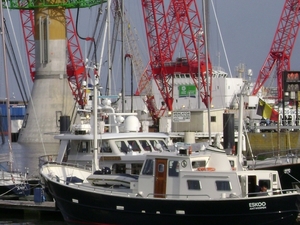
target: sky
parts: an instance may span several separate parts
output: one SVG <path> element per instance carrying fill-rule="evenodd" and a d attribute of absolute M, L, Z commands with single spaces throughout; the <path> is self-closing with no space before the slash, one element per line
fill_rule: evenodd
<path fill-rule="evenodd" d="M 253 71 L 252 81 L 255 82 L 264 62 L 268 55 L 283 8 L 285 0 L 208 0 L 210 11 L 208 16 L 208 41 L 210 58 L 214 66 L 221 66 L 230 76 L 230 72 L 234 78 L 237 74 L 236 69 L 240 64 L 244 64 L 246 73 L 249 68 Z M 141 6 L 136 0 L 125 0 L 125 5 L 132 22 L 139 32 L 144 49 L 142 51 L 148 60 L 147 48 L 142 11 Z M 296 41 L 291 61 L 291 70 L 300 70 L 298 61 L 300 54 L 300 41 Z M 202 0 L 197 0 L 200 16 L 203 24 Z M 217 23 L 220 25 L 218 30 Z"/>
<path fill-rule="evenodd" d="M 208 32 L 208 41 L 210 58 L 214 66 L 220 66 L 228 73 L 236 77 L 236 67 L 240 64 L 244 64 L 246 71 L 251 68 L 253 72 L 252 81 L 256 81 L 256 78 L 269 52 L 284 4 L 285 0 L 212 0 L 208 0 L 210 10 L 209 15 Z M 140 1 L 136 0 L 124 0 L 127 14 L 132 22 L 131 27 L 136 27 L 140 49 L 140 52 L 145 62 L 148 60 L 148 51 L 144 27 L 142 11 Z M 91 18 L 97 10 L 97 6 L 91 9 L 85 9 L 81 12 L 79 20 L 80 34 L 92 34 Z M 20 44 L 20 52 L 23 58 L 26 59 L 26 52 L 24 47 L 22 34 L 18 33 L 21 29 L 20 18 L 17 11 L 12 11 L 12 15 L 13 26 L 17 33 L 17 40 Z M 300 44 L 297 40 L 292 56 L 291 67 L 292 70 L 300 70 L 298 61 L 300 52 Z M 197 0 L 201 19 L 203 22 L 202 7 L 202 0 Z M 120 92 L 120 83 L 116 78 L 114 86 L 116 92 Z M 14 96 L 19 94 L 15 84 L 11 89 Z M 82 43 L 81 47 L 84 54 L 86 50 L 86 44 Z M 5 95 L 3 88 L 0 88 L 0 98 Z M 0 84 L 4 84 L 3 75 L 0 78 Z M 211 2 L 213 2 L 216 14 L 215 18 L 213 7 Z M 218 21 L 220 32 L 218 30 L 216 21 Z M 29 72 L 25 71 L 29 78 Z M 75 19 L 76 14 L 72 14 Z M 116 67 L 120 67 L 120 63 Z M 25 61 L 25 68 L 27 62 Z"/>

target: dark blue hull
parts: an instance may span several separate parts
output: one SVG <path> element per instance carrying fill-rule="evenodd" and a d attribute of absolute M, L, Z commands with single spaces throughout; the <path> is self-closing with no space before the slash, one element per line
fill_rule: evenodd
<path fill-rule="evenodd" d="M 217 224 L 243 225 L 258 225 L 262 224 L 283 225 L 295 224 L 299 212 L 300 200 L 299 195 L 294 195 L 274 196 L 261 199 L 250 198 L 246 199 L 214 200 L 201 201 L 193 200 L 188 201 L 182 200 L 154 199 L 150 199 L 138 197 L 135 198 L 121 197 L 105 194 L 80 190 L 69 186 L 64 186 L 51 181 L 47 181 L 47 185 L 52 195 L 55 199 L 58 207 L 61 211 L 65 221 L 73 223 L 98 224 L 120 224 L 124 225 L 141 224 L 145 225 L 162 224 L 201 225 L 206 224 L 210 225 Z"/>

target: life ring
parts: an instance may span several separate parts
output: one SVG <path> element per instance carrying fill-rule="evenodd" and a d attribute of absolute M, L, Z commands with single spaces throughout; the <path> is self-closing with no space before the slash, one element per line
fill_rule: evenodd
<path fill-rule="evenodd" d="M 198 167 L 197 170 L 200 171 L 215 171 L 215 168 L 213 167 Z"/>
<path fill-rule="evenodd" d="M 231 167 L 232 169 L 232 171 L 236 171 L 236 168 L 235 167 Z"/>

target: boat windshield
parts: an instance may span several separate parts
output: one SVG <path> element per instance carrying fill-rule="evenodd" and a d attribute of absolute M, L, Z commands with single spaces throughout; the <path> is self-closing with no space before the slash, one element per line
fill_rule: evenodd
<path fill-rule="evenodd" d="M 153 167 L 154 161 L 151 159 L 149 159 L 145 161 L 142 173 L 144 175 L 153 175 Z"/>
<path fill-rule="evenodd" d="M 141 145 L 145 151 L 151 151 L 152 149 L 151 150 L 151 145 L 149 144 L 150 143 L 145 140 L 141 140 L 139 141 Z"/>
<path fill-rule="evenodd" d="M 153 148 L 157 151 L 161 150 L 166 151 L 168 150 L 168 148 L 166 144 L 163 140 L 150 140 L 150 142 Z M 157 145 L 158 147 L 158 145 L 162 147 L 159 147 L 162 149 L 158 149 Z"/>

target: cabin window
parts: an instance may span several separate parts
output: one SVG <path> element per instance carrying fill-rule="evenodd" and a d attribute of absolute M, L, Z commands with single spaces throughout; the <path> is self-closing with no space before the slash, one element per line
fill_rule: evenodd
<path fill-rule="evenodd" d="M 141 145 L 145 151 L 151 151 L 151 145 L 145 140 L 141 140 L 139 141 Z"/>
<path fill-rule="evenodd" d="M 150 142 L 154 150 L 157 151 L 158 150 L 157 147 L 158 142 L 155 140 L 150 140 Z"/>
<path fill-rule="evenodd" d="M 152 146 L 154 149 L 154 150 L 158 151 L 159 150 L 166 150 L 164 151 L 168 150 L 168 148 L 164 141 L 162 140 L 150 140 L 150 142 Z M 157 147 L 158 143 L 161 147 L 161 149 L 158 149 Z"/>
<path fill-rule="evenodd" d="M 137 142 L 137 141 L 132 140 L 128 140 L 128 144 L 131 146 L 132 150 L 133 151 L 138 152 L 142 151 L 141 150 Z"/>
<path fill-rule="evenodd" d="M 259 179 L 258 184 L 259 187 L 262 187 L 263 185 L 267 185 L 267 189 L 270 189 L 271 185 L 270 182 L 271 184 L 270 180 L 264 179 Z"/>
<path fill-rule="evenodd" d="M 164 168 L 164 164 L 159 164 L 158 167 L 158 172 L 163 173 L 165 169 Z"/>
<path fill-rule="evenodd" d="M 169 163 L 169 168 L 168 175 L 171 177 L 178 177 L 179 175 L 179 162 L 177 161 L 170 160 Z"/>
<path fill-rule="evenodd" d="M 154 161 L 149 159 L 145 161 L 144 166 L 142 173 L 144 175 L 153 175 L 153 167 Z"/>
<path fill-rule="evenodd" d="M 141 169 L 142 167 L 142 163 L 135 163 L 131 164 L 131 173 L 134 174 L 140 174 Z"/>
<path fill-rule="evenodd" d="M 277 178 L 276 174 L 273 174 L 273 182 L 277 182 Z"/>
<path fill-rule="evenodd" d="M 231 191 L 231 189 L 232 189 L 229 181 L 216 181 L 216 186 L 218 191 Z"/>
<path fill-rule="evenodd" d="M 192 167 L 193 169 L 197 169 L 199 167 L 205 167 L 206 165 L 206 161 L 204 160 L 200 160 L 202 161 L 193 161 L 192 163 Z"/>
<path fill-rule="evenodd" d="M 116 146 L 118 147 L 121 152 L 127 153 L 128 152 L 128 148 L 127 144 L 123 141 L 115 141 Z"/>
<path fill-rule="evenodd" d="M 211 116 L 211 122 L 216 122 L 216 116 Z"/>
<path fill-rule="evenodd" d="M 100 152 L 107 153 L 111 153 L 112 151 L 108 142 L 109 141 L 103 141 L 101 147 L 100 148 Z"/>
<path fill-rule="evenodd" d="M 162 150 L 166 151 L 167 149 L 168 151 L 168 148 L 166 144 L 163 140 L 158 140 L 159 144 L 162 146 Z"/>
<path fill-rule="evenodd" d="M 187 180 L 188 189 L 191 190 L 201 190 L 200 181 L 198 180 Z"/>
<path fill-rule="evenodd" d="M 88 151 L 88 142 L 87 141 L 84 141 L 80 142 L 80 143 L 78 147 L 79 147 L 79 148 L 78 152 L 87 153 Z"/>
<path fill-rule="evenodd" d="M 114 164 L 112 167 L 114 173 L 118 174 L 119 173 L 123 174 L 126 173 L 126 164 Z"/>
<path fill-rule="evenodd" d="M 231 167 L 235 167 L 235 163 L 234 160 L 229 160 Z"/>

